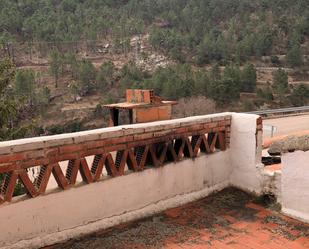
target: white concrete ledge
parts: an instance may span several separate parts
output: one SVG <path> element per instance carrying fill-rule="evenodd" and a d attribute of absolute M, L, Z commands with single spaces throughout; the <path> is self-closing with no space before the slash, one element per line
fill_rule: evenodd
<path fill-rule="evenodd" d="M 28 150 L 37 149 L 42 149 L 48 147 L 63 145 L 67 145 L 77 143 L 88 141 L 92 141 L 102 139 L 120 137 L 125 135 L 136 134 L 161 130 L 164 129 L 172 129 L 178 127 L 201 123 L 213 122 L 230 118 L 232 113 L 227 112 L 225 113 L 213 114 L 209 115 L 189 117 L 185 118 L 139 124 L 119 126 L 92 130 L 58 135 L 37 137 L 1 142 L 0 143 L 0 155 Z"/>
<path fill-rule="evenodd" d="M 309 223 L 309 213 L 301 212 L 293 209 L 285 208 L 283 207 L 281 211 L 286 215 L 298 220 L 308 223 Z"/>

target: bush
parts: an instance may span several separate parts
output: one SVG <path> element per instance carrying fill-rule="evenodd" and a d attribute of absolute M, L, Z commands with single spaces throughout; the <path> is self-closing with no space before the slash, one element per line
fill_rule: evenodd
<path fill-rule="evenodd" d="M 303 84 L 298 85 L 300 86 L 295 87 L 295 88 L 292 93 L 290 97 L 291 103 L 295 106 L 301 106 L 309 104 L 309 87 Z"/>
<path fill-rule="evenodd" d="M 246 112 L 253 111 L 255 110 L 255 106 L 253 102 L 249 100 L 246 100 L 243 104 L 244 111 Z"/>
<path fill-rule="evenodd" d="M 114 79 L 113 79 L 115 71 L 115 67 L 113 63 L 110 61 L 102 64 L 98 73 L 97 74 L 96 80 L 97 86 L 99 89 L 104 91 L 109 86 L 113 86 L 114 82 Z"/>
<path fill-rule="evenodd" d="M 66 133 L 77 132 L 82 130 L 82 125 L 81 121 L 72 121 L 62 125 L 53 125 L 47 128 L 47 131 L 49 135 L 52 135 Z"/>
<path fill-rule="evenodd" d="M 78 85 L 78 89 L 79 95 L 83 96 L 88 94 L 89 93 L 93 90 L 94 90 L 96 83 L 96 70 L 92 63 L 88 60 L 84 60 L 79 64 L 78 75 L 78 79 L 77 81 Z"/>
<path fill-rule="evenodd" d="M 199 115 L 204 115 L 214 113 L 216 112 L 216 105 L 214 101 L 204 96 L 195 96 L 193 97 L 182 98 L 178 101 L 178 105 L 176 105 L 173 109 L 174 116 L 177 118 L 181 118 L 190 116 Z"/>
<path fill-rule="evenodd" d="M 274 92 L 280 95 L 284 95 L 283 94 L 288 92 L 288 75 L 283 69 L 279 68 L 278 70 L 273 73 L 273 85 L 272 85 Z"/>
<path fill-rule="evenodd" d="M 17 95 L 25 99 L 29 104 L 33 104 L 35 93 L 35 74 L 33 70 L 23 69 L 19 69 L 21 70 L 17 70 L 16 74 L 15 83 L 15 89 L 16 95 Z"/>
<path fill-rule="evenodd" d="M 298 67 L 302 65 L 302 55 L 301 50 L 299 45 L 294 45 L 288 52 L 286 57 L 288 65 L 292 67 Z"/>
<path fill-rule="evenodd" d="M 258 98 L 260 98 L 265 101 L 268 102 L 270 102 L 274 100 L 274 95 L 273 97 L 272 91 L 270 87 L 267 87 L 267 88 L 263 90 L 264 89 L 259 89 L 257 90 L 257 94 Z"/>

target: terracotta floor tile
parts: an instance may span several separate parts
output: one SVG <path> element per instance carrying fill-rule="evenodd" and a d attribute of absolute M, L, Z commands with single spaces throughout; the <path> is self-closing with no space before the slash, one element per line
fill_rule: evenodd
<path fill-rule="evenodd" d="M 303 245 L 307 247 L 305 248 L 309 248 L 309 235 L 308 233 L 307 237 L 303 237 L 297 238 L 294 242 L 293 240 L 293 244 Z M 308 232 L 309 234 L 309 231 Z"/>
<path fill-rule="evenodd" d="M 247 206 L 245 207 L 255 209 L 261 211 L 265 210 L 265 208 L 264 207 L 251 202 L 245 205 Z"/>
<path fill-rule="evenodd" d="M 49 249 L 78 249 L 82 248 L 93 249 L 101 248 L 108 249 L 140 249 L 144 248 L 155 249 L 226 249 L 309 249 L 309 225 L 287 217 L 275 211 L 266 208 L 253 202 L 255 198 L 243 192 L 233 188 L 229 188 L 199 201 L 185 205 L 181 207 L 171 209 L 151 217 L 105 230 L 99 231 L 94 234 L 49 247 Z"/>

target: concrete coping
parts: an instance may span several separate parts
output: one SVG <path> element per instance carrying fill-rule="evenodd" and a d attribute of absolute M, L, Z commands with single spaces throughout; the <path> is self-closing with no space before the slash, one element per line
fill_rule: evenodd
<path fill-rule="evenodd" d="M 57 135 L 28 138 L 23 139 L 0 142 L 0 155 L 36 149 L 42 149 L 50 147 L 80 143 L 88 141 L 93 141 L 102 139 L 119 137 L 129 135 L 142 133 L 188 126 L 201 123 L 205 123 L 231 119 L 233 113 L 229 112 L 215 114 L 189 117 L 185 118 L 162 121 L 129 125 L 124 125 L 115 127 L 103 128 L 85 131 Z"/>

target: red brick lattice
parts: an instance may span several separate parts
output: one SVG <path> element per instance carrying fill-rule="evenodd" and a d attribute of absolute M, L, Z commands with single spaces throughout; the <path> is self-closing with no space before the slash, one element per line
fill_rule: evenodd
<path fill-rule="evenodd" d="M 130 134 L 122 133 L 118 136 L 119 131 L 113 132 L 115 136 L 96 140 L 84 141 L 82 138 L 80 142 L 73 139 L 73 143 L 66 145 L 50 145 L 28 151 L 12 152 L 4 155 L 0 155 L 0 172 L 3 177 L 0 187 L 0 203 L 12 201 L 14 189 L 19 179 L 21 181 L 30 197 L 35 197 L 45 193 L 52 173 L 58 185 L 63 190 L 67 189 L 76 184 L 78 174 L 79 172 L 84 183 L 89 184 L 93 182 L 100 181 L 105 176 L 116 177 L 121 176 L 128 172 L 138 172 L 150 167 L 159 167 L 171 162 L 175 163 L 186 158 L 194 158 L 202 154 L 209 154 L 219 151 L 224 151 L 229 146 L 231 118 L 230 116 L 223 116 L 222 118 L 209 122 L 176 126 L 172 129 L 165 127 L 155 127 L 154 131 L 147 131 L 147 128 L 141 132 L 134 128 Z M 40 166 L 39 173 L 32 182 L 28 174 L 31 168 Z M 60 162 L 67 161 L 67 166 L 65 171 L 60 166 Z M 92 162 L 87 161 L 88 156 L 93 156 Z"/>

